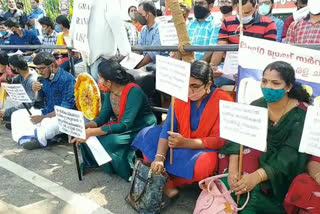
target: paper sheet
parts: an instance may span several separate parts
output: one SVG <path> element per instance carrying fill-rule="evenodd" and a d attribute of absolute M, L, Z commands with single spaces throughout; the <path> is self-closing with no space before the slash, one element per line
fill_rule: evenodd
<path fill-rule="evenodd" d="M 86 142 L 99 166 L 100 166 L 109 162 L 112 160 L 108 153 L 105 150 L 102 146 L 97 137 L 89 137 Z"/>
<path fill-rule="evenodd" d="M 228 78 L 234 80 L 233 76 L 238 73 L 238 67 L 239 63 L 238 56 L 238 52 L 236 51 L 228 51 L 226 55 L 226 56 L 223 68 L 223 74 Z"/>
<path fill-rule="evenodd" d="M 143 55 L 140 55 L 132 52 L 122 60 L 120 64 L 124 67 L 128 69 L 134 69 L 141 61 L 144 57 Z"/>

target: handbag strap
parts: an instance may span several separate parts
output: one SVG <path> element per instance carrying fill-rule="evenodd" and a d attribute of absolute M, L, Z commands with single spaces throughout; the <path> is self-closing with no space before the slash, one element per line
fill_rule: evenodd
<path fill-rule="evenodd" d="M 243 210 L 248 203 L 250 198 L 250 192 L 247 192 L 247 198 L 245 202 L 242 207 L 235 209 L 238 211 L 239 211 Z"/>
<path fill-rule="evenodd" d="M 131 186 L 129 195 L 130 199 L 131 200 L 135 203 L 140 200 L 140 199 L 145 192 L 147 185 L 148 184 L 150 179 L 152 175 L 152 170 L 150 169 L 148 173 L 147 181 L 146 181 L 143 189 L 139 195 L 136 199 L 133 199 L 132 195 L 135 181 L 137 176 L 135 175 L 137 175 L 138 167 L 139 167 L 141 163 L 142 164 L 140 160 L 138 160 L 135 166 L 135 168 L 133 174 L 133 179 L 132 184 Z"/>

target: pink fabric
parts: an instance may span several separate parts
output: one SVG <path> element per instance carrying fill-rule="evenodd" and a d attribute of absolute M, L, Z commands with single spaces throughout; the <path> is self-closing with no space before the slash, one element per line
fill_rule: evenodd
<path fill-rule="evenodd" d="M 10 66 L 6 66 L 5 72 L 4 73 L 0 73 L 0 85 L 1 87 L 1 83 L 6 83 L 7 81 L 7 77 L 12 77 L 16 76 L 12 73 L 10 68 L 8 67 Z"/>

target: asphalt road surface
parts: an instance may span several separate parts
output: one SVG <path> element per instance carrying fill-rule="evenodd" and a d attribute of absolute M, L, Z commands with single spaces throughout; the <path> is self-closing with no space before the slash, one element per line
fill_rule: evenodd
<path fill-rule="evenodd" d="M 98 168 L 90 171 L 85 175 L 83 181 L 78 180 L 75 164 L 75 159 L 72 146 L 64 143 L 58 143 L 47 148 L 30 151 L 25 150 L 14 142 L 11 138 L 11 132 L 5 129 L 2 123 L 0 125 L 0 214 L 58 214 L 107 213 L 132 214 L 136 213 L 124 200 L 129 190 L 130 184 L 115 175 L 109 175 L 103 172 Z M 192 213 L 195 203 L 200 191 L 196 184 L 195 185 L 187 186 L 181 188 L 179 198 L 161 213 L 176 214 Z"/>

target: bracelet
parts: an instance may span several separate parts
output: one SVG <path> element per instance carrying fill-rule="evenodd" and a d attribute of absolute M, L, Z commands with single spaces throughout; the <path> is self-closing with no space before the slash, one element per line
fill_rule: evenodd
<path fill-rule="evenodd" d="M 259 168 L 257 171 L 257 172 L 260 178 L 260 182 L 263 182 L 264 180 L 264 176 L 263 176 L 261 171 L 260 170 Z"/>
<path fill-rule="evenodd" d="M 319 172 L 315 174 L 314 176 L 315 180 L 320 174 L 320 172 Z"/>
<path fill-rule="evenodd" d="M 165 161 L 166 159 L 166 157 L 165 156 L 160 154 L 156 154 L 155 157 L 162 157 Z"/>

